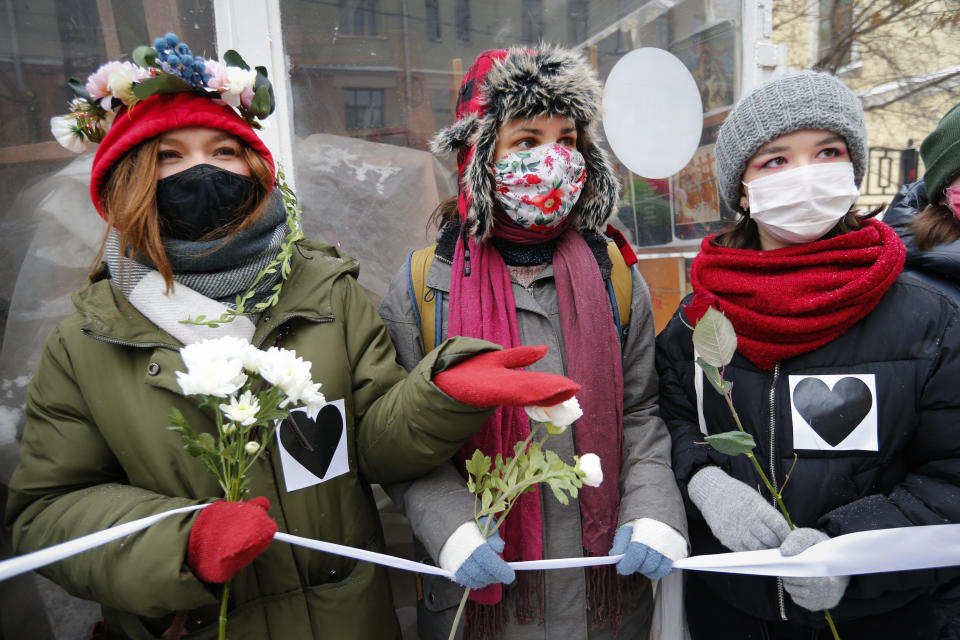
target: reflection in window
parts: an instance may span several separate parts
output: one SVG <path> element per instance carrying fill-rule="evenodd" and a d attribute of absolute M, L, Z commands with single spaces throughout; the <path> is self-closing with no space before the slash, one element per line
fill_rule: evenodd
<path fill-rule="evenodd" d="M 426 34 L 428 38 L 433 41 L 440 41 L 442 37 L 439 12 L 439 4 L 438 0 L 425 0 L 426 24 Z"/>
<path fill-rule="evenodd" d="M 384 112 L 383 107 L 384 89 L 376 89 L 358 88 L 354 89 L 348 88 L 344 90 L 345 110 L 345 123 L 348 130 L 368 129 L 382 127 L 384 123 Z"/>
<path fill-rule="evenodd" d="M 852 27 L 853 9 L 853 0 L 819 0 L 819 59 L 823 68 L 835 70 L 851 63 L 851 56 L 852 40 L 849 36 Z"/>
<path fill-rule="evenodd" d="M 369 36 L 378 35 L 378 26 L 379 0 L 339 0 L 339 29 L 341 34 L 352 35 L 364 35 Z"/>
<path fill-rule="evenodd" d="M 544 30 L 543 0 L 523 0 L 521 21 L 522 27 L 522 38 L 525 43 L 534 44 L 538 42 L 543 38 Z"/>
<path fill-rule="evenodd" d="M 455 0 L 455 10 L 456 28 L 457 42 L 466 44 L 470 42 L 470 0 Z"/>
<path fill-rule="evenodd" d="M 568 0 L 568 9 L 567 13 L 568 27 L 568 43 L 574 45 L 582 42 L 586 40 L 588 36 L 588 0 Z"/>

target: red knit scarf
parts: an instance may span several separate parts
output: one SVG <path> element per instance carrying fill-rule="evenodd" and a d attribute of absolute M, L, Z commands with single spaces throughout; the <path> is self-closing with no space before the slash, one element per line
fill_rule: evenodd
<path fill-rule="evenodd" d="M 690 271 L 694 294 L 711 294 L 718 299 L 718 307 L 730 319 L 737 333 L 738 351 L 759 368 L 768 371 L 781 361 L 813 350 L 837 338 L 874 308 L 902 270 L 906 254 L 903 243 L 891 227 L 877 221 L 863 220 L 861 229 L 828 239 L 769 251 L 735 249 L 712 246 L 710 237 L 704 239 Z"/>
<path fill-rule="evenodd" d="M 558 238 L 553 263 L 566 356 L 566 375 L 583 386 L 577 397 L 585 415 L 573 427 L 577 452 L 596 452 L 601 458 L 605 480 L 598 488 L 583 487 L 579 493 L 584 548 L 592 555 L 604 555 L 610 548 L 618 514 L 622 437 L 622 361 L 610 304 L 597 262 L 581 234 L 569 229 Z M 478 244 L 469 237 L 471 275 L 464 276 L 464 246 L 459 240 L 455 249 L 451 279 L 448 334 L 478 337 L 509 347 L 520 346 L 517 319 L 509 273 L 498 251 L 487 243 Z M 539 491 L 522 495 L 499 531 L 505 542 L 504 558 L 508 561 L 542 559 L 543 537 Z M 491 458 L 499 454 L 511 456 L 514 444 L 528 436 L 531 422 L 522 408 L 498 408 L 458 454 L 459 467 L 478 448 Z M 471 592 L 470 598 L 481 605 L 501 602 L 502 586 L 497 584 Z"/>

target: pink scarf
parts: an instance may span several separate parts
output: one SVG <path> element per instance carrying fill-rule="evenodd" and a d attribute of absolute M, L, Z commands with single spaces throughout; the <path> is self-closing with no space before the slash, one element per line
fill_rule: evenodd
<path fill-rule="evenodd" d="M 585 415 L 574 425 L 576 450 L 581 454 L 593 451 L 601 457 L 605 481 L 597 488 L 583 487 L 579 494 L 584 549 L 591 555 L 605 555 L 611 546 L 619 510 L 619 479 L 622 455 L 623 381 L 621 352 L 605 284 L 595 258 L 582 235 L 568 228 L 558 238 L 553 264 L 565 349 L 567 375 L 583 386 L 577 397 Z M 448 334 L 480 337 L 508 348 L 521 345 L 509 273 L 499 252 L 487 243 L 477 244 L 471 236 L 469 242 L 470 276 L 464 276 L 465 254 L 462 238 L 455 247 L 451 279 Z M 543 527 L 539 491 L 522 495 L 500 531 L 505 543 L 504 558 L 508 561 L 541 559 L 543 555 Z M 511 455 L 514 444 L 529 436 L 530 422 L 522 408 L 500 407 L 461 450 L 457 460 L 461 463 L 478 448 L 487 456 Z M 495 604 L 502 599 L 502 586 L 497 584 L 471 592 L 471 599 L 480 604 Z"/>

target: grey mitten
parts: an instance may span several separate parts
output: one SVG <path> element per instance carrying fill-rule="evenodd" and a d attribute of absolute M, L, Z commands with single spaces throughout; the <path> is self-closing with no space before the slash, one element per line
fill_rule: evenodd
<path fill-rule="evenodd" d="M 688 493 L 693 503 L 697 506 L 714 535 L 723 545 L 733 551 L 750 551 L 778 547 L 790 533 L 790 527 L 785 518 L 754 489 L 742 482 L 731 477 L 719 467 L 709 466 L 697 472 L 688 482 Z"/>
<path fill-rule="evenodd" d="M 818 611 L 831 609 L 839 603 L 850 580 L 849 576 L 833 576 L 831 577 L 783 577 L 782 582 L 785 589 L 797 605 L 811 611 Z M 812 528 L 799 528 L 792 531 L 780 546 L 782 556 L 793 556 L 818 543 L 830 539 L 826 533 Z"/>

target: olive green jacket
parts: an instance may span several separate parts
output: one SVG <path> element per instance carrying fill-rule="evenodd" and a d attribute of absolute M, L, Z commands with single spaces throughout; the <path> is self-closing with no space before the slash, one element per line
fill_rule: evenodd
<path fill-rule="evenodd" d="M 48 338 L 39 368 L 29 388 L 19 466 L 12 478 L 7 515 L 17 553 L 25 553 L 165 510 L 209 501 L 222 494 L 213 476 L 183 449 L 179 434 L 168 429 L 170 408 L 178 408 L 197 431 L 216 432 L 213 419 L 180 393 L 174 372 L 184 369 L 176 341 L 132 307 L 102 272 L 73 296 L 78 312 L 64 320 Z M 287 493 L 275 438 L 251 472 L 251 490 L 247 497 L 267 496 L 280 532 L 381 551 L 384 538 L 369 483 L 394 482 L 419 476 L 450 457 L 490 414 L 447 397 L 430 381 L 433 374 L 467 355 L 492 348 L 487 342 L 458 338 L 433 351 L 409 376 L 398 363 L 386 329 L 356 281 L 357 262 L 327 245 L 301 243 L 278 303 L 259 318 L 253 343 L 264 348 L 280 342 L 312 362 L 312 374 L 328 401 L 345 400 L 349 472 L 315 486 Z M 228 634 L 233 639 L 400 638 L 385 571 L 363 562 L 274 542 L 253 564 L 237 573 L 232 582 Z M 186 638 L 215 637 L 217 587 L 200 582 L 185 565 L 185 551 L 195 512 L 167 518 L 145 530 L 46 567 L 41 572 L 77 596 L 101 602 L 111 637 L 158 638 L 179 611 L 188 610 Z"/>

